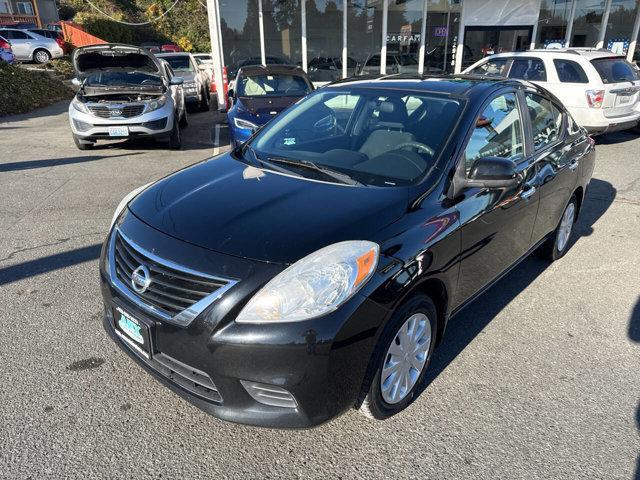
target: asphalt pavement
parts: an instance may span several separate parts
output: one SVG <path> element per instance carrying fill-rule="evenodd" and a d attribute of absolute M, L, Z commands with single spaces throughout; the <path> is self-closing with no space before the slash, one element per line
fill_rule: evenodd
<path fill-rule="evenodd" d="M 640 479 L 640 137 L 625 132 L 598 138 L 596 169 L 569 253 L 552 265 L 532 256 L 453 320 L 431 366 L 429 387 L 409 409 L 385 422 L 373 422 L 354 411 L 313 430 L 283 431 L 235 425 L 208 416 L 157 383 L 113 344 L 102 329 L 97 257 L 115 208 L 126 192 L 226 149 L 228 131 L 221 115 L 210 112 L 190 115 L 190 124 L 183 132 L 185 149 L 173 152 L 153 143 L 116 142 L 80 153 L 72 142 L 64 103 L 20 116 L 0 119 L 0 478 L 331 478 Z"/>

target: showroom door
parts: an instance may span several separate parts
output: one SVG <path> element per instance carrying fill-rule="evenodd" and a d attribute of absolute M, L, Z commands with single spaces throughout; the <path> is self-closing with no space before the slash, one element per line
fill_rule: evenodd
<path fill-rule="evenodd" d="M 465 46 L 465 55 L 463 59 L 463 69 L 486 56 L 498 53 L 527 50 L 530 46 L 533 26 L 474 26 L 465 28 L 464 44 Z"/>

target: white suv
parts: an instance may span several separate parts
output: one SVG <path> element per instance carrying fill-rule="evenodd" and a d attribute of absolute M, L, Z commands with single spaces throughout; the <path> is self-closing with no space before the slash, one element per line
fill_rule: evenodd
<path fill-rule="evenodd" d="M 501 76 L 526 80 L 541 85 L 559 98 L 564 104 L 578 124 L 584 127 L 592 134 L 597 134 L 636 127 L 640 118 L 640 73 L 637 67 L 626 61 L 624 57 L 603 49 L 570 48 L 554 50 L 536 50 L 505 53 L 489 56 L 468 67 L 463 73 L 477 74 L 487 76 Z"/>

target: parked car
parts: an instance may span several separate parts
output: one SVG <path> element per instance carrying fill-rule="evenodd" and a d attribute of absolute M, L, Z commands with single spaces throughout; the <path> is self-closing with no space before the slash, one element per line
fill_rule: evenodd
<path fill-rule="evenodd" d="M 386 74 L 405 73 L 418 73 L 418 60 L 416 55 L 410 54 L 388 54 L 386 58 Z M 369 56 L 361 68 L 359 73 L 360 75 L 373 74 L 380 74 L 380 63 L 381 59 L 380 54 L 375 54 Z"/>
<path fill-rule="evenodd" d="M 0 61 L 2 61 L 11 64 L 15 62 L 15 57 L 13 54 L 10 42 L 6 39 L 0 35 Z"/>
<path fill-rule="evenodd" d="M 180 128 L 187 125 L 187 117 L 181 76 L 174 76 L 169 64 L 156 58 L 153 54 L 139 47 L 119 44 L 101 44 L 75 49 L 72 56 L 76 77 L 75 82 L 79 90 L 69 107 L 69 118 L 75 144 L 81 151 L 90 148 L 99 140 L 147 137 L 162 140 L 168 140 L 170 148 L 178 150 L 181 146 Z"/>
<path fill-rule="evenodd" d="M 253 56 L 251 57 L 242 58 L 228 66 L 228 77 L 232 83 L 235 79 L 239 70 L 244 67 L 256 65 L 262 65 L 262 58 Z M 267 55 L 265 58 L 265 65 L 289 65 L 292 63 L 284 57 Z"/>
<path fill-rule="evenodd" d="M 239 72 L 233 88 L 227 92 L 231 107 L 227 113 L 231 146 L 237 146 L 244 142 L 259 128 L 292 104 L 296 102 L 313 90 L 313 85 L 303 70 L 296 66 L 272 65 L 263 66 L 257 65 L 242 68 Z"/>
<path fill-rule="evenodd" d="M 554 50 L 535 50 L 523 52 L 513 52 L 490 56 L 469 67 L 465 72 L 486 76 L 501 76 L 527 80 L 542 86 L 552 92 L 561 100 L 577 122 L 592 134 L 598 134 L 635 127 L 640 119 L 640 75 L 637 67 L 628 62 L 624 57 L 602 49 L 571 48 Z"/>
<path fill-rule="evenodd" d="M 165 44 L 161 45 L 160 50 L 163 52 L 183 52 L 183 49 L 177 45 L 173 44 Z"/>
<path fill-rule="evenodd" d="M 309 61 L 307 71 L 308 69 L 308 75 L 312 82 L 332 82 L 342 78 L 342 59 L 338 57 L 315 57 Z M 347 77 L 355 75 L 357 71 L 357 61 L 351 57 L 347 57 Z"/>
<path fill-rule="evenodd" d="M 185 99 L 188 104 L 197 104 L 200 110 L 204 111 L 208 111 L 210 107 L 210 95 L 208 78 L 205 72 L 200 69 L 193 55 L 187 52 L 181 52 L 177 53 L 164 53 L 156 54 L 156 58 L 161 58 L 169 63 L 176 74 L 180 75 L 184 80 L 183 86 L 185 94 Z"/>
<path fill-rule="evenodd" d="M 210 86 L 214 82 L 213 78 L 214 72 L 213 60 L 210 54 L 196 53 L 192 54 L 196 61 L 199 70 L 203 71 L 207 77 L 207 80 Z"/>
<path fill-rule="evenodd" d="M 529 82 L 446 76 L 426 79 L 406 78 L 344 81 L 320 88 L 274 119 L 242 146 L 127 194 L 116 210 L 99 264 L 104 304 L 104 327 L 117 344 L 158 380 L 200 408 L 222 419 L 271 427 L 311 427 L 353 408 L 380 420 L 404 410 L 426 386 L 429 363 L 449 320 L 536 249 L 552 261 L 564 256 L 571 244 L 571 234 L 594 168 L 594 142 L 550 92 Z"/>
<path fill-rule="evenodd" d="M 28 61 L 33 61 L 37 63 L 46 63 L 53 59 L 62 57 L 64 52 L 56 39 L 47 38 L 27 30 L 11 28 L 0 28 L 0 35 L 11 42 L 13 53 L 17 60 Z"/>
<path fill-rule="evenodd" d="M 153 42 L 145 42 L 147 43 L 142 43 L 140 44 L 141 48 L 143 48 L 153 53 L 160 53 L 161 51 L 161 45 Z"/>

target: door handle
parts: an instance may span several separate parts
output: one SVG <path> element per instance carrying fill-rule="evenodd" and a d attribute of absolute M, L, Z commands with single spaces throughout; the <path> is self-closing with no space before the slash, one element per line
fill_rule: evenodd
<path fill-rule="evenodd" d="M 569 165 L 569 169 L 572 171 L 575 171 L 577 168 L 579 164 L 579 161 L 576 159 L 575 159 L 571 161 Z"/>
<path fill-rule="evenodd" d="M 529 188 L 525 190 L 521 193 L 521 197 L 522 199 L 527 200 L 533 196 L 537 189 L 533 186 L 529 186 Z"/>

